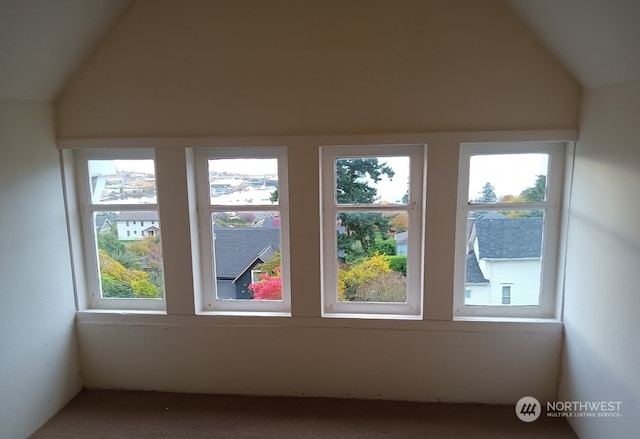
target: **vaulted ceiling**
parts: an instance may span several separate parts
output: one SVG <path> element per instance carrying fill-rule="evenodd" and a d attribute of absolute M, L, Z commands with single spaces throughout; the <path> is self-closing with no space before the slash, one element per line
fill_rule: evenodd
<path fill-rule="evenodd" d="M 52 101 L 63 85 L 126 11 L 132 0 L 0 0 L 0 98 L 45 101 Z M 640 77 L 640 1 L 634 0 L 501 0 L 536 35 L 584 87 L 595 87 L 632 80 Z"/>

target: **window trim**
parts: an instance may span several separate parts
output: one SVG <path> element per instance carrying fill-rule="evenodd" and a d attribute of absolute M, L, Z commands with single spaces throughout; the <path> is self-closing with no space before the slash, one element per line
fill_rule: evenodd
<path fill-rule="evenodd" d="M 107 210 L 130 211 L 155 211 L 159 213 L 157 175 L 154 150 L 150 148 L 140 149 L 121 149 L 96 149 L 74 150 L 73 155 L 76 177 L 76 187 L 79 205 L 82 248 L 83 252 L 83 263 L 87 300 L 86 304 L 88 309 L 102 309 L 148 311 L 166 311 L 166 290 L 161 298 L 102 298 L 101 293 L 101 288 L 96 231 L 93 222 L 93 213 Z M 91 184 L 88 166 L 89 160 L 153 160 L 156 179 L 156 203 L 135 205 L 129 204 L 94 204 L 91 200 Z"/>
<path fill-rule="evenodd" d="M 552 318 L 557 315 L 556 296 L 562 292 L 557 292 L 558 257 L 560 240 L 561 207 L 564 181 L 563 177 L 566 142 L 507 142 L 503 143 L 460 143 L 458 178 L 458 203 L 456 223 L 456 240 L 454 286 L 454 317 L 505 317 Z M 464 295 L 466 267 L 466 240 L 468 211 L 477 210 L 514 210 L 514 208 L 521 210 L 537 209 L 544 210 L 540 293 L 538 305 L 466 305 Z M 545 153 L 549 155 L 547 178 L 547 199 L 543 202 L 525 202 L 480 204 L 468 202 L 470 157 L 478 155 L 513 154 L 532 154 Z"/>
<path fill-rule="evenodd" d="M 320 146 L 320 157 L 321 247 L 321 316 L 327 317 L 408 318 L 422 318 L 424 290 L 423 286 L 424 236 L 425 224 L 426 168 L 427 148 L 426 144 L 365 145 Z M 409 231 L 407 255 L 407 303 L 348 302 L 337 301 L 337 242 L 335 219 L 338 212 L 345 210 L 372 210 L 407 211 L 410 226 Z M 341 158 L 395 157 L 396 156 L 410 156 L 409 200 L 407 204 L 371 205 L 360 205 L 338 204 L 335 199 L 336 189 L 335 160 Z"/>
<path fill-rule="evenodd" d="M 196 313 L 220 313 L 227 314 L 242 313 L 291 316 L 291 292 L 290 273 L 288 186 L 287 147 L 269 147 L 231 147 L 199 148 L 194 150 L 196 198 L 198 221 L 200 276 L 200 290 L 195 293 L 200 296 L 200 309 L 196 309 Z M 228 210 L 241 211 L 278 211 L 280 215 L 280 247 L 282 275 L 282 301 L 229 299 L 218 299 L 216 291 L 213 232 L 211 212 Z M 278 204 L 268 205 L 211 205 L 210 200 L 208 172 L 208 159 L 261 159 L 274 158 L 278 160 Z"/>

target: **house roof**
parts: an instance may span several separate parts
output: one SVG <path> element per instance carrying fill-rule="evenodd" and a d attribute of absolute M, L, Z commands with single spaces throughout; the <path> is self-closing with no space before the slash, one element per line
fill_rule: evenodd
<path fill-rule="evenodd" d="M 95 226 L 97 229 L 101 229 L 105 227 L 105 223 L 112 224 L 116 219 L 116 215 L 112 213 L 108 213 L 104 214 L 97 214 L 95 217 Z"/>
<path fill-rule="evenodd" d="M 467 252 L 466 261 L 466 284 L 485 284 L 489 282 L 484 276 L 479 266 L 478 261 L 473 251 Z"/>
<path fill-rule="evenodd" d="M 147 221 L 158 221 L 158 211 L 123 211 L 118 214 L 117 220 L 120 221 L 136 220 Z"/>
<path fill-rule="evenodd" d="M 541 258 L 543 217 L 527 217 L 525 218 L 506 218 L 502 219 L 496 218 L 476 220 L 476 234 L 480 259 L 506 259 Z"/>
<path fill-rule="evenodd" d="M 278 228 L 214 228 L 216 260 L 216 277 L 220 278 L 235 279 L 245 271 L 258 259 L 262 261 L 267 261 L 280 246 L 280 232 Z"/>
<path fill-rule="evenodd" d="M 397 244 L 400 245 L 407 245 L 408 233 L 408 232 L 404 231 L 406 232 L 400 232 L 395 235 L 395 239 Z"/>

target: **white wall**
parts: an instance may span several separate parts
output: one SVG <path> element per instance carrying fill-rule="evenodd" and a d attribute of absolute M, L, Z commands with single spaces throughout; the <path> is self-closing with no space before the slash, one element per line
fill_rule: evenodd
<path fill-rule="evenodd" d="M 531 394 L 541 400 L 554 399 L 562 339 L 561 325 L 511 324 L 467 322 L 400 322 L 312 318 L 240 317 L 214 318 L 210 316 L 126 316 L 80 313 L 78 327 L 82 358 L 84 385 L 89 388 L 114 388 L 205 393 L 341 397 L 445 402 L 514 403 L 522 396 Z"/>
<path fill-rule="evenodd" d="M 75 310 L 59 160 L 55 146 L 52 112 L 49 105 L 16 101 L 0 101 L 0 383 L 0 436 L 9 439 L 27 437 L 58 410 L 80 390 L 74 316 Z"/>
<path fill-rule="evenodd" d="M 137 0 L 57 99 L 56 113 L 60 138 L 83 138 L 182 137 L 223 136 L 245 136 L 567 129 L 577 128 L 580 87 L 558 62 L 497 0 L 367 1 L 335 0 L 308 2 L 294 0 L 252 1 Z M 292 318 L 194 316 L 194 299 L 184 151 L 161 146 L 162 139 L 148 143 L 156 149 L 168 316 L 143 316 L 85 312 L 78 327 L 84 385 L 95 388 L 113 387 L 203 392 L 298 394 L 427 400 L 513 403 L 526 394 L 553 399 L 559 367 L 562 332 L 560 324 L 452 322 L 458 144 L 449 140 L 429 143 L 428 198 L 426 246 L 432 249 L 425 260 L 426 321 L 391 321 L 321 318 L 318 144 L 306 136 L 287 146 L 290 193 Z"/>
<path fill-rule="evenodd" d="M 498 0 L 366 0 L 334 0 L 312 1 L 284 0 L 205 1 L 191 0 L 136 0 L 103 43 L 63 91 L 57 101 L 58 134 L 62 137 L 192 136 L 385 133 L 439 131 L 506 130 L 577 128 L 580 89 L 574 79 Z"/>
<path fill-rule="evenodd" d="M 623 418 L 577 418 L 569 420 L 576 432 L 583 438 L 617 437 L 622 438 L 636 437 L 640 427 L 640 351 L 640 297 L 637 279 L 640 262 L 640 203 L 640 79 L 629 83 L 586 91 L 584 99 L 580 139 L 577 145 L 569 227 L 564 318 L 566 334 L 559 400 L 605 400 L 622 401 Z"/>

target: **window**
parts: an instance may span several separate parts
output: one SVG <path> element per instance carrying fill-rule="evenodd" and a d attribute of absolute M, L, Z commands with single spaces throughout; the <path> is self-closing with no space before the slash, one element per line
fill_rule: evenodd
<path fill-rule="evenodd" d="M 204 311 L 290 312 L 288 230 L 286 148 L 217 148 L 197 151 L 196 172 L 202 266 L 203 304 Z"/>
<path fill-rule="evenodd" d="M 392 145 L 388 146 L 364 146 L 322 147 L 322 242 L 323 315 L 344 315 L 348 314 L 420 316 L 422 311 L 422 269 L 424 158 L 425 145 Z"/>
<path fill-rule="evenodd" d="M 164 282 L 161 244 L 159 236 L 144 237 L 136 228 L 136 221 L 158 217 L 158 211 L 153 150 L 83 150 L 75 153 L 79 185 L 78 194 L 81 207 L 86 273 L 90 294 L 89 307 L 94 308 L 127 309 L 164 309 Z M 109 227 L 103 227 L 108 221 Z"/>
<path fill-rule="evenodd" d="M 502 304 L 505 305 L 509 305 L 511 302 L 511 286 L 503 286 L 502 289 Z"/>
<path fill-rule="evenodd" d="M 563 145 L 558 143 L 515 143 L 511 144 L 462 144 L 460 154 L 457 234 L 455 315 L 546 317 L 554 315 L 555 280 L 563 165 Z M 518 284 L 517 295 L 512 295 L 511 286 Z"/>

